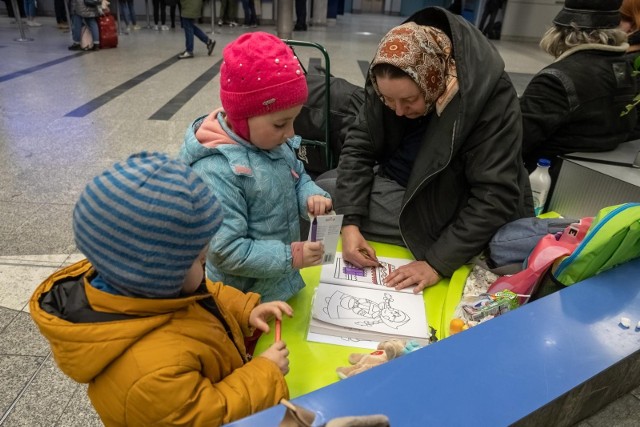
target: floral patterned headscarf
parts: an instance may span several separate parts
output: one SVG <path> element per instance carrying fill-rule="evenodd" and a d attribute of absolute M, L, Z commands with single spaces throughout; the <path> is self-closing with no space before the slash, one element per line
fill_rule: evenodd
<path fill-rule="evenodd" d="M 371 64 L 369 72 L 373 86 L 377 94 L 381 96 L 375 76 L 372 71 L 375 65 L 386 63 L 394 66 L 405 72 L 420 88 L 425 98 L 426 108 L 425 115 L 432 111 L 435 105 L 438 116 L 442 112 L 448 103 L 458 91 L 458 84 L 455 60 L 452 56 L 452 44 L 448 36 L 442 31 L 434 27 L 419 25 L 413 22 L 409 22 L 396 27 L 389 31 L 380 42 L 377 52 Z"/>

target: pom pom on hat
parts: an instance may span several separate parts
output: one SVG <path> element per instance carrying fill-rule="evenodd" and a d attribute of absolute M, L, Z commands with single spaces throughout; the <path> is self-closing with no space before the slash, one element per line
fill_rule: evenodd
<path fill-rule="evenodd" d="M 569 27 L 573 24 L 578 28 L 587 30 L 592 29 L 610 29 L 618 27 L 620 22 L 620 14 L 619 9 L 623 0 L 566 0 L 563 8 L 554 19 L 553 23 L 558 26 Z"/>
<path fill-rule="evenodd" d="M 303 69 L 290 47 L 276 36 L 263 32 L 250 32 L 242 35 L 225 47 L 223 51 L 223 61 L 220 73 L 220 98 L 228 120 L 236 134 L 249 141 L 248 118 L 259 116 L 301 105 L 307 100 L 308 92 L 306 80 Z"/>
<path fill-rule="evenodd" d="M 73 228 L 77 247 L 93 265 L 107 285 L 116 293 L 129 296 L 156 298 L 172 298 L 179 295 L 187 272 L 220 226 L 222 221 L 222 210 L 212 191 L 188 165 L 165 154 L 143 152 L 130 156 L 126 161 L 117 163 L 96 177 L 87 185 L 75 206 L 73 217 Z"/>

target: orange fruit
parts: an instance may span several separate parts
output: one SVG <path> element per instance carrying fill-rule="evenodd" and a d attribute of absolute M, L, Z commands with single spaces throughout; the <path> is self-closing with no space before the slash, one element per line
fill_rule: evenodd
<path fill-rule="evenodd" d="M 463 319 L 457 318 L 453 318 L 450 322 L 450 335 L 456 334 L 456 333 L 460 332 L 465 329 L 466 324 Z"/>

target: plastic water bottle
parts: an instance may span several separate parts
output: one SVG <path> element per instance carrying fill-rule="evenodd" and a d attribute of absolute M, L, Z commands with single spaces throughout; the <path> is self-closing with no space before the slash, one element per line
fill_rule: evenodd
<path fill-rule="evenodd" d="M 551 178 L 549 172 L 549 168 L 551 163 L 548 159 L 540 158 L 537 163 L 537 168 L 529 176 L 534 205 L 534 211 L 536 216 L 542 213 L 547 199 L 551 184 Z"/>

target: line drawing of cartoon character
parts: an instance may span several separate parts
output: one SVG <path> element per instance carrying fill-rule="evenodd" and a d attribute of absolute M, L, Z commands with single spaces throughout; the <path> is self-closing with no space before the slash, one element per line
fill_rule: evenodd
<path fill-rule="evenodd" d="M 411 320 L 410 316 L 403 311 L 391 306 L 394 298 L 388 293 L 384 293 L 382 302 L 378 302 L 368 298 L 355 297 L 340 291 L 335 291 L 331 296 L 325 298 L 326 305 L 322 309 L 330 318 L 337 319 L 354 319 L 354 324 L 360 326 L 371 327 L 379 324 L 383 324 L 396 330 Z"/>

